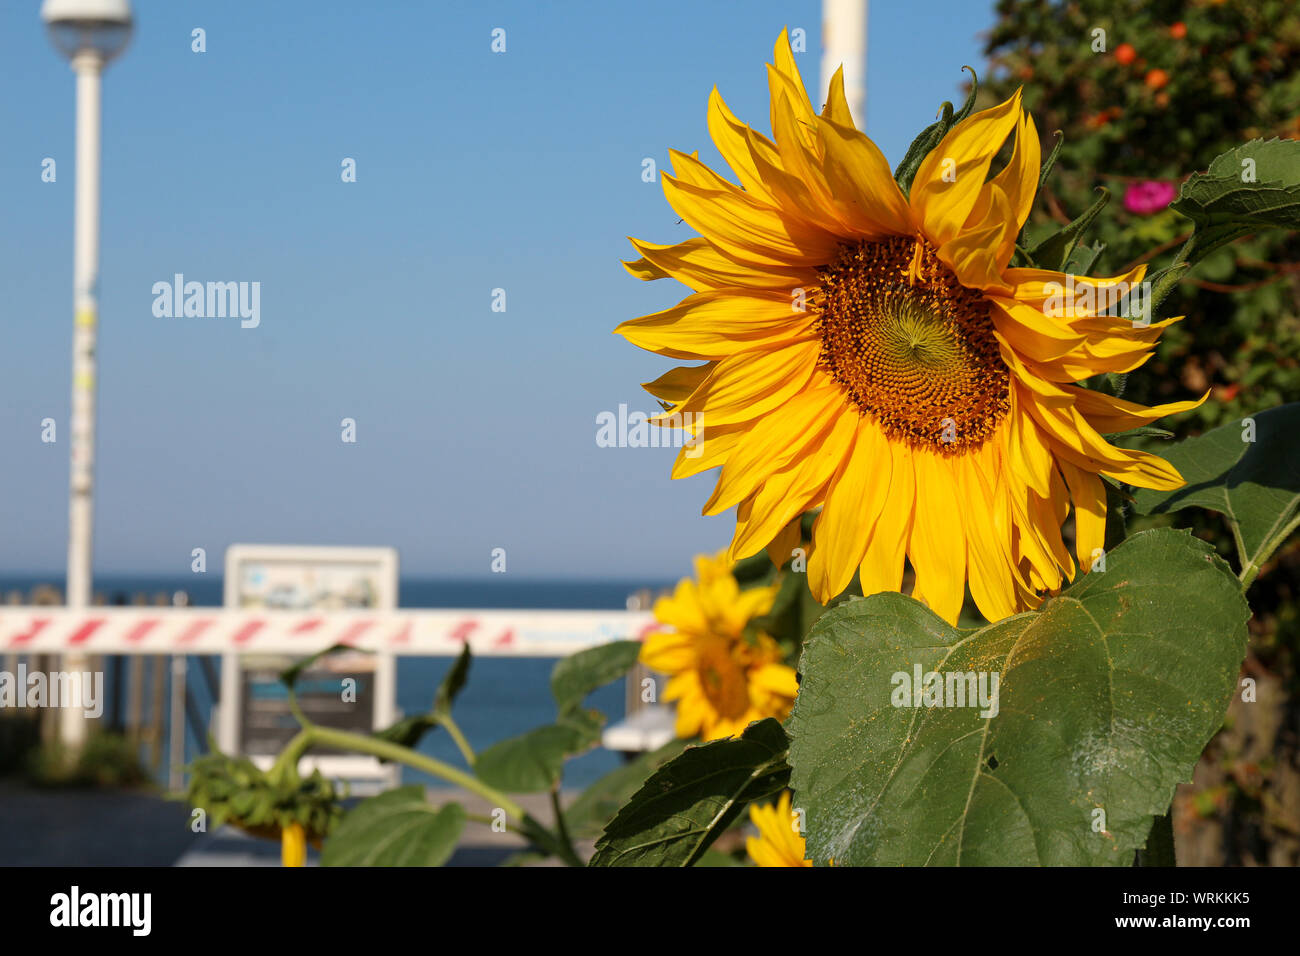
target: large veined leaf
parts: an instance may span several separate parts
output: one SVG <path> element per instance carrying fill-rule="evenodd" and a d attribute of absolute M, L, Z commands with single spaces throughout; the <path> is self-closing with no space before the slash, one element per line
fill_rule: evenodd
<path fill-rule="evenodd" d="M 1176 284 L 1198 262 L 1223 245 L 1255 232 L 1276 228 L 1291 230 L 1300 229 L 1300 143 L 1292 140 L 1252 140 L 1215 158 L 1205 173 L 1195 173 L 1181 186 L 1178 198 L 1169 207 L 1195 223 L 1192 235 L 1172 265 L 1149 275 L 1152 307 L 1158 307 Z"/>
<path fill-rule="evenodd" d="M 608 825 L 590 862 L 590 866 L 691 866 L 699 860 L 719 834 L 728 827 L 749 802 L 783 790 L 791 773 L 785 758 L 787 746 L 785 734 L 777 720 L 770 718 L 751 724 L 739 738 L 728 738 L 689 749 L 657 770 Z"/>
<path fill-rule="evenodd" d="M 684 750 L 686 742 L 675 738 L 656 750 L 643 752 L 634 759 L 620 765 L 588 786 L 564 811 L 569 831 L 577 839 L 598 837 L 606 825 L 628 801 L 654 771 Z"/>
<path fill-rule="evenodd" d="M 624 676 L 636 661 L 641 647 L 641 642 L 632 640 L 610 642 L 580 651 L 557 662 L 551 674 L 551 688 L 559 710 L 562 714 L 578 707 L 589 693 Z"/>
<path fill-rule="evenodd" d="M 1158 452 L 1179 470 L 1188 484 L 1174 491 L 1137 490 L 1133 506 L 1144 514 L 1161 514 L 1195 506 L 1222 512 L 1234 534 L 1244 574 L 1258 569 L 1295 528 L 1300 501 L 1300 444 L 1295 440 L 1300 424 L 1300 402 L 1264 411 L 1252 417 L 1253 429 L 1245 420 L 1221 426 L 1202 435 L 1172 445 L 1162 444 Z"/>
<path fill-rule="evenodd" d="M 1171 204 L 1171 208 L 1194 221 L 1199 228 L 1233 225 L 1249 226 L 1255 229 L 1279 228 L 1300 230 L 1300 142 L 1289 140 L 1252 140 L 1223 154 L 1212 161 L 1206 173 L 1194 173 L 1182 186 L 1178 198 Z"/>
<path fill-rule="evenodd" d="M 398 788 L 367 799 L 348 812 L 324 845 L 321 864 L 328 866 L 440 866 L 452 855 L 466 820 L 466 813 L 459 804 L 449 803 L 437 808 L 427 802 L 424 787 L 413 785 Z"/>
<path fill-rule="evenodd" d="M 521 793 L 546 791 L 559 784 L 566 759 L 589 749 L 599 742 L 605 718 L 598 711 L 575 709 L 561 716 L 555 724 L 539 727 L 520 735 L 501 741 L 479 754 L 475 764 L 475 773 L 484 782 L 505 792 Z"/>
<path fill-rule="evenodd" d="M 1038 610 L 976 630 L 958 631 L 909 597 L 883 593 L 832 608 L 815 626 L 801 658 L 801 689 L 789 725 L 795 806 L 805 811 L 808 856 L 818 864 L 857 865 L 1131 865 L 1156 815 L 1165 813 L 1177 783 L 1188 780 L 1204 745 L 1220 726 L 1245 652 L 1247 608 L 1235 577 L 1207 545 L 1184 532 L 1162 529 L 1136 534 L 1107 555 L 1106 569 L 1088 575 Z M 963 706 L 946 675 L 982 675 L 999 677 L 995 706 Z M 943 674 L 942 695 L 915 697 L 900 675 L 913 682 L 918 672 Z"/>

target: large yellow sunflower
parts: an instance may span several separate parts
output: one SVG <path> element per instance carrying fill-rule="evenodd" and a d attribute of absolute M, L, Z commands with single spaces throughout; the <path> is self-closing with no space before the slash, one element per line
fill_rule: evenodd
<path fill-rule="evenodd" d="M 1051 304 L 1060 288 L 1122 289 L 1142 281 L 1145 266 L 1119 277 L 1083 279 L 1048 270 L 1007 267 L 1036 192 L 1040 169 L 1040 140 L 1016 95 L 955 125 L 920 165 L 908 196 L 903 195 L 878 147 L 854 127 L 837 73 L 820 116 L 811 107 L 784 32 L 768 70 L 774 140 L 739 122 L 713 90 L 707 126 L 740 185 L 720 177 L 691 155 L 672 152 L 675 174 L 662 177 L 667 201 L 701 236 L 670 246 L 631 240 L 642 255 L 627 268 L 640 279 L 676 278 L 694 291 L 679 306 L 620 325 L 616 332 L 648 351 L 706 364 L 675 368 L 644 387 L 669 407 L 660 423 L 690 429 L 697 441 L 677 458 L 673 478 L 723 468 L 705 515 L 737 507 L 733 559 L 767 550 L 781 563 L 799 542 L 798 515 L 819 507 L 807 569 L 811 591 L 823 603 L 844 589 L 858 571 L 864 593 L 900 589 L 906 557 L 916 573 L 913 595 L 955 624 L 967 584 L 981 612 L 992 621 L 1029 608 L 1076 571 L 1060 533 L 1073 501 L 1079 562 L 1086 569 L 1103 542 L 1106 506 L 1103 473 L 1138 487 L 1169 489 L 1184 483 L 1175 468 L 1155 455 L 1114 447 L 1104 437 L 1198 405 L 1194 400 L 1147 408 L 1075 385 L 1095 373 L 1132 371 L 1146 360 L 1169 319 L 1146 327 L 1104 312 L 1104 295 L 1086 295 L 1069 314 Z M 991 161 L 1008 137 L 1013 147 L 1008 165 L 989 178 Z"/>
<path fill-rule="evenodd" d="M 639 658 L 649 668 L 671 675 L 662 699 L 677 702 L 676 732 L 679 737 L 709 740 L 740 734 L 751 722 L 768 717 L 786 718 L 798 690 L 795 671 L 784 664 L 781 650 L 772 638 L 761 632 L 747 639 L 743 632 L 751 620 L 770 611 L 776 594 L 776 586 L 740 590 L 725 554 L 696 557 L 696 581 L 681 579 L 672 596 L 658 599 L 653 614 L 667 629 L 647 637 Z"/>
<path fill-rule="evenodd" d="M 758 867 L 812 867 L 812 860 L 805 859 L 806 849 L 805 840 L 797 828 L 797 818 L 792 809 L 791 792 L 787 790 L 782 792 L 776 804 L 750 804 L 750 818 L 759 835 L 748 837 L 746 846 L 748 854 Z"/>

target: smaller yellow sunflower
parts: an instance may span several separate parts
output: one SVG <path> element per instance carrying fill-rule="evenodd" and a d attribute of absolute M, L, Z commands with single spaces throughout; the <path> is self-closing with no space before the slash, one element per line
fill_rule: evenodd
<path fill-rule="evenodd" d="M 750 820 L 758 830 L 758 836 L 748 838 L 746 846 L 749 855 L 758 867 L 812 867 L 812 861 L 805 859 L 805 841 L 798 828 L 797 819 L 791 804 L 791 792 L 783 791 L 776 805 L 767 804 L 763 805 L 750 804 Z"/>
<path fill-rule="evenodd" d="M 662 699 L 677 702 L 676 734 L 684 739 L 698 736 L 706 741 L 740 734 L 750 723 L 767 717 L 786 718 L 798 691 L 795 670 L 784 664 L 781 649 L 770 636 L 760 633 L 747 640 L 743 633 L 748 622 L 770 611 L 776 595 L 776 585 L 741 591 L 723 551 L 714 557 L 700 556 L 695 559 L 697 581 L 681 579 L 672 596 L 658 599 L 653 612 L 666 629 L 647 637 L 639 658 L 650 669 L 671 675 Z"/>

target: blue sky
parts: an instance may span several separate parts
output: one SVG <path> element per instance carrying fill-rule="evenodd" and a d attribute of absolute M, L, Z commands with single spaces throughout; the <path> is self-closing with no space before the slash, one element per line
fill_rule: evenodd
<path fill-rule="evenodd" d="M 640 386 L 672 364 L 609 334 L 617 322 L 671 305 L 685 290 L 668 282 L 640 283 L 623 272 L 628 235 L 666 243 L 692 235 L 640 172 L 646 156 L 665 166 L 670 146 L 717 161 L 704 124 L 707 96 L 715 83 L 739 117 L 767 130 L 765 63 L 781 27 L 804 27 L 810 46 L 799 62 L 810 88 L 819 80 L 819 2 L 491 3 L 135 2 L 137 33 L 105 79 L 95 571 L 188 574 L 191 548 L 204 547 L 213 568 L 230 542 L 397 546 L 405 575 L 488 576 L 492 548 L 506 548 L 508 573 L 525 577 L 677 577 L 694 554 L 729 541 L 732 516 L 700 517 L 713 476 L 670 482 L 671 449 L 597 448 L 596 415 L 605 410 L 652 408 Z M 42 34 L 36 0 L 0 4 L 0 129 L 0 251 L 4 286 L 0 304 L 0 573 L 60 571 L 66 557 L 73 182 L 73 75 Z M 870 17 L 866 128 L 894 163 L 944 99 L 956 99 L 966 63 L 982 68 L 979 33 L 992 25 L 991 2 L 875 2 Z M 261 282 L 261 326 L 242 330 L 238 318 L 155 318 L 151 286 L 180 272 L 189 280 Z M 59 441 L 42 444 L 40 421 L 55 418 Z M 506 54 L 490 52 L 491 30 L 506 29 Z M 340 181 L 343 158 L 356 159 L 357 183 Z M 57 160 L 57 182 L 41 182 L 43 158 Z M 356 443 L 341 441 L 342 418 L 356 419 Z M 193 28 L 206 30 L 206 53 L 191 52 Z M 506 289 L 506 312 L 491 311 L 492 289 Z"/>

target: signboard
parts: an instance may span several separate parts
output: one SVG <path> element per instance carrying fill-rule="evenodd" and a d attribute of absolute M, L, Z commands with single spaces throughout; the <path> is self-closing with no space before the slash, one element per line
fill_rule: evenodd
<path fill-rule="evenodd" d="M 364 734 L 371 733 L 374 728 L 374 658 L 369 655 L 334 655 L 301 675 L 295 685 L 298 707 L 309 721 L 324 726 Z M 300 725 L 289 705 L 288 690 L 278 676 L 296 661 L 293 657 L 257 656 L 247 655 L 242 658 L 241 689 L 240 752 L 246 754 L 274 754 L 280 752 L 298 732 Z"/>
<path fill-rule="evenodd" d="M 226 552 L 224 606 L 231 609 L 278 611 L 392 611 L 397 605 L 398 563 L 395 549 L 233 545 Z M 277 676 L 296 659 L 288 655 L 230 654 L 223 655 L 221 702 L 218 711 L 218 741 L 225 752 L 240 753 L 267 768 L 300 727 L 289 708 L 287 691 Z M 296 687 L 299 705 L 309 720 L 328 727 L 364 733 L 388 726 L 395 720 L 396 661 L 390 653 L 364 654 L 360 652 L 328 656 L 300 674 Z M 388 786 L 397 783 L 399 769 L 370 757 L 314 749 L 300 762 L 300 773 L 308 774 L 317 769 L 327 776 L 353 781 L 372 781 Z"/>

